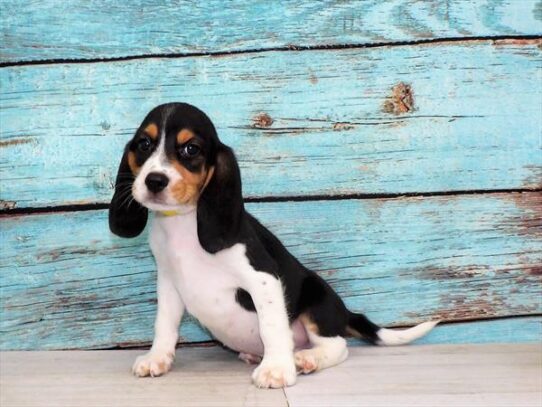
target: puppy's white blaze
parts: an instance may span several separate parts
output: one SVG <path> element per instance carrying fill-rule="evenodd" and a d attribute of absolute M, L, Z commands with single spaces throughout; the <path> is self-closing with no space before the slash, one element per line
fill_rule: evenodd
<path fill-rule="evenodd" d="M 378 340 L 376 345 L 387 346 L 395 346 L 409 343 L 425 335 L 441 321 L 428 321 L 408 329 L 401 330 L 397 330 L 382 328 L 377 331 Z"/>

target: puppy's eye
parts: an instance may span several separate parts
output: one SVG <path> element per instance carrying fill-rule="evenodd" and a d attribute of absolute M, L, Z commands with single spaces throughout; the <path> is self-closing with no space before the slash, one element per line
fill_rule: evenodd
<path fill-rule="evenodd" d="M 151 148 L 152 144 L 152 143 L 149 137 L 142 137 L 137 143 L 137 147 L 140 151 L 145 152 L 149 150 Z"/>
<path fill-rule="evenodd" d="M 199 146 L 195 144 L 191 143 L 181 147 L 180 152 L 181 156 L 186 157 L 193 157 L 199 154 L 201 150 Z"/>

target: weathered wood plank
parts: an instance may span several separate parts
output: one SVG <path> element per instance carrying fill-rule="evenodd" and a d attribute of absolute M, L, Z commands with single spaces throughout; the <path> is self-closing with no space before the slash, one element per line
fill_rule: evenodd
<path fill-rule="evenodd" d="M 184 349 L 178 352 L 173 370 L 159 379 L 142 379 L 134 377 L 129 371 L 134 360 L 143 351 L 127 350 L 52 352 L 4 352 L 0 355 L 2 359 L 0 403 L 3 407 L 44 407 L 44 400 L 48 406 L 63 407 L 119 407 L 123 406 L 138 407 L 287 407 L 286 399 L 282 389 L 270 390 L 257 389 L 250 381 L 250 375 L 254 367 L 243 363 L 232 353 L 217 347 Z"/>
<path fill-rule="evenodd" d="M 311 376 L 302 376 L 296 385 L 285 389 L 289 405 L 293 407 L 331 406 L 428 407 L 440 406 L 453 407 L 539 407 L 542 403 L 542 385 L 541 374 L 542 354 L 538 345 L 494 345 L 490 346 L 435 346 L 387 348 L 352 349 L 348 359 L 340 365 Z"/>
<path fill-rule="evenodd" d="M 351 309 L 360 310 L 379 323 L 394 326 L 410 325 L 431 318 L 453 321 L 536 314 L 541 312 L 542 228 L 542 193 L 526 193 L 392 199 L 269 203 L 249 204 L 249 209 L 276 233 L 299 259 L 310 268 L 316 270 L 333 285 Z M 113 237 L 108 230 L 105 210 L 6 217 L 2 219 L 2 256 L 0 263 L 2 309 L 0 347 L 6 349 L 89 348 L 134 345 L 151 341 L 155 304 L 155 275 L 153 262 L 144 237 L 128 240 Z M 182 341 L 201 341 L 209 338 L 192 320 L 181 327 Z M 532 332 L 503 332 L 494 341 L 533 340 Z M 492 331 L 484 340 L 491 340 Z"/>
<path fill-rule="evenodd" d="M 454 37 L 542 34 L 540 4 L 535 0 L 492 0 L 476 1 L 456 0 L 440 1 L 392 0 L 383 2 L 378 0 L 361 0 L 345 2 L 325 1 L 268 2 L 264 0 L 238 1 L 225 7 L 222 1 L 216 0 L 202 2 L 180 1 L 165 3 L 161 1 L 132 1 L 129 6 L 105 0 L 85 0 L 71 1 L 53 0 L 25 2 L 3 0 L 2 5 L 3 22 L 0 40 L 0 60 L 6 62 L 74 58 L 110 58 L 149 54 L 221 52 L 291 46 L 318 46 L 338 44 L 376 43 Z"/>
<path fill-rule="evenodd" d="M 389 348 L 351 348 L 349 358 L 339 366 L 306 376 L 299 376 L 296 385 L 283 390 L 258 390 L 248 381 L 253 367 L 240 363 L 235 354 L 216 348 L 192 348 L 179 350 L 172 370 L 161 379 L 139 379 L 129 375 L 128 368 L 141 351 L 8 352 L 0 354 L 3 364 L 0 373 L 0 403 L 6 407 L 42 407 L 44 400 L 54 407 L 143 406 L 163 407 L 167 406 L 262 407 L 384 406 L 427 407 L 441 406 L 480 407 L 540 406 L 542 401 L 542 383 L 539 379 L 542 356 L 537 344 L 466 346 L 449 345 Z"/>
<path fill-rule="evenodd" d="M 0 115 L 2 160 L 0 174 L 3 184 L 0 194 L 5 206 L 31 207 L 109 201 L 121 150 L 144 116 L 155 104 L 182 99 L 203 108 L 213 119 L 223 140 L 235 149 L 241 161 L 246 197 L 365 193 L 395 193 L 542 187 L 542 146 L 540 142 L 542 90 L 540 86 L 540 40 L 518 43 L 476 42 L 450 46 L 419 46 L 333 51 L 279 52 L 232 56 L 145 60 L 119 63 L 75 64 L 7 68 L 0 70 L 0 82 L 3 92 Z M 414 99 L 414 110 L 400 115 L 383 111 L 394 109 L 393 103 L 382 108 L 392 93 L 391 88 L 399 82 L 410 84 Z M 396 110 L 409 109 L 394 98 Z M 258 116 L 262 111 L 270 116 Z"/>
<path fill-rule="evenodd" d="M 428 336 L 416 341 L 416 344 L 468 344 L 507 343 L 540 343 L 542 339 L 542 317 L 538 316 L 536 317 L 527 317 L 481 321 L 449 324 L 442 325 Z"/>

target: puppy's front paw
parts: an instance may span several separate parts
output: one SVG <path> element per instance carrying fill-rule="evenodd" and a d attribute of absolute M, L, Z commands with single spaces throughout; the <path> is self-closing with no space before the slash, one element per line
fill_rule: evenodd
<path fill-rule="evenodd" d="M 133 374 L 139 377 L 151 376 L 152 377 L 157 377 L 167 373 L 170 369 L 174 359 L 174 353 L 170 352 L 164 352 L 150 351 L 146 354 L 138 357 L 133 365 L 132 370 Z"/>
<path fill-rule="evenodd" d="M 295 365 L 293 361 L 284 362 L 270 360 L 268 361 L 264 360 L 253 372 L 252 377 L 254 384 L 259 388 L 280 388 L 294 385 L 297 377 Z"/>

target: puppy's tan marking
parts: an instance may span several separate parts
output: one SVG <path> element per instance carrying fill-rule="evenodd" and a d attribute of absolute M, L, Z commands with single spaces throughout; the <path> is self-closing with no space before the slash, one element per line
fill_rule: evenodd
<path fill-rule="evenodd" d="M 144 133 L 154 140 L 156 140 L 158 136 L 158 128 L 156 124 L 155 123 L 151 123 L 144 129 Z"/>
<path fill-rule="evenodd" d="M 133 175 L 137 175 L 139 173 L 140 169 L 136 162 L 136 157 L 134 152 L 129 150 L 127 158 L 128 160 L 128 164 L 133 174 Z"/>
<path fill-rule="evenodd" d="M 317 325 L 312 320 L 309 315 L 305 314 L 300 314 L 299 318 L 306 330 L 310 331 L 314 334 L 319 335 L 319 329 Z"/>
<path fill-rule="evenodd" d="M 189 203 L 195 203 L 199 197 L 200 194 L 207 185 L 211 178 L 214 171 L 213 166 L 209 169 L 204 169 L 197 173 L 191 172 L 183 166 L 178 161 L 171 161 L 174 168 L 178 171 L 182 178 L 171 187 L 171 193 L 178 203 L 184 204 Z"/>
<path fill-rule="evenodd" d="M 312 348 L 297 351 L 294 355 L 295 362 L 298 372 L 306 374 L 333 366 L 342 362 L 347 358 L 348 353 L 346 340 L 341 336 L 327 337 L 319 336 L 317 327 L 312 318 L 306 314 L 303 314 L 299 317 L 307 332 Z"/>
<path fill-rule="evenodd" d="M 191 130 L 187 129 L 182 129 L 177 135 L 176 139 L 178 144 L 183 144 L 185 143 L 194 137 L 195 135 Z"/>
<path fill-rule="evenodd" d="M 355 330 L 349 327 L 346 327 L 346 332 L 349 336 L 354 337 L 360 339 L 362 339 L 363 338 L 361 334 Z"/>
<path fill-rule="evenodd" d="M 295 352 L 294 357 L 295 362 L 298 372 L 305 374 L 308 374 L 318 370 L 318 363 L 312 349 Z M 319 330 L 317 325 L 313 321 L 308 314 L 302 314 L 299 318 L 306 330 L 311 333 L 317 335 L 319 334 Z"/>

